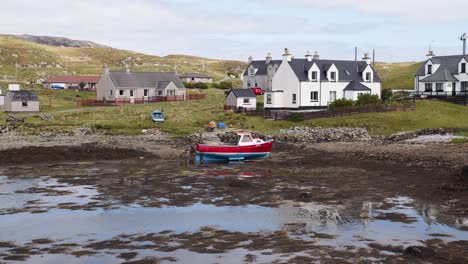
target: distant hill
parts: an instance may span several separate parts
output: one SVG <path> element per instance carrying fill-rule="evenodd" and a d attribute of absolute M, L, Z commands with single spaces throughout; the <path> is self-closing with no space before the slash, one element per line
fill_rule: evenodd
<path fill-rule="evenodd" d="M 6 35 L 0 35 L 0 81 L 14 81 L 15 75 L 15 63 L 18 63 L 18 81 L 42 81 L 51 75 L 64 74 L 101 74 L 103 65 L 107 65 L 113 70 L 123 70 L 126 64 L 130 67 L 132 71 L 176 71 L 180 74 L 193 72 L 198 73 L 205 73 L 214 77 L 215 81 L 229 79 L 227 72 L 241 75 L 247 64 L 241 61 L 219 60 L 183 55 L 170 55 L 162 57 L 102 46 L 98 44 L 90 46 L 88 41 L 81 41 L 83 47 L 67 47 L 63 45 L 57 46 L 56 43 L 65 44 L 65 42 L 58 42 L 43 44 Z M 234 79 L 236 87 L 242 84 L 239 79 Z M 35 37 L 36 40 L 41 37 Z"/>
<path fill-rule="evenodd" d="M 233 73 L 239 76 L 247 66 L 246 62 L 226 60 L 218 60 L 185 55 L 170 55 L 162 57 L 108 47 L 89 41 L 78 41 L 65 38 L 32 36 L 28 35 L 0 35 L 0 81 L 13 81 L 15 77 L 15 63 L 18 63 L 18 77 L 19 81 L 44 80 L 50 75 L 63 74 L 101 74 L 103 64 L 114 70 L 123 70 L 125 65 L 129 65 L 132 71 L 171 71 L 175 70 L 180 74 L 192 72 L 205 73 L 214 77 L 215 81 L 223 80 L 228 78 L 227 73 Z M 383 81 L 383 87 L 391 89 L 413 89 L 414 75 L 422 63 L 414 62 L 392 63 L 376 62 L 376 69 Z M 235 86 L 242 85 L 239 79 L 235 79 Z"/>
<path fill-rule="evenodd" d="M 25 34 L 21 35 L 7 35 L 15 38 L 36 43 L 41 44 L 60 47 L 86 48 L 108 48 L 108 46 L 103 45 L 95 43 L 95 42 L 79 40 L 74 40 L 67 38 L 62 37 L 42 36 L 37 36 Z"/>

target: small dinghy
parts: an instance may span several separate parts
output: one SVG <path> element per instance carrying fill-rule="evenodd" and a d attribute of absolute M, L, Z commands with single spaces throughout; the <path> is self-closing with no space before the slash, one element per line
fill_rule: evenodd
<path fill-rule="evenodd" d="M 157 110 L 155 110 L 151 113 L 152 119 L 155 122 L 164 122 L 164 114 L 163 112 L 156 109 Z"/>

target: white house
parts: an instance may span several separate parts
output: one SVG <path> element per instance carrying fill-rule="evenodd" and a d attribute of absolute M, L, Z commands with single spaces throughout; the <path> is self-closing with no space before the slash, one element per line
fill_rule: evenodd
<path fill-rule="evenodd" d="M 243 81 L 243 88 L 247 88 L 258 87 L 264 90 L 271 90 L 272 86 L 272 80 L 274 76 L 282 61 L 280 60 L 273 60 L 269 53 L 264 60 L 256 60 L 255 62 L 251 56 L 249 58 L 248 65 L 241 77 Z"/>
<path fill-rule="evenodd" d="M 371 65 L 371 60 L 366 53 L 362 61 L 326 60 L 322 60 L 316 52 L 314 56 L 307 53 L 304 59 L 294 59 L 286 48 L 283 59 L 276 70 L 271 81 L 271 89 L 266 89 L 264 95 L 264 106 L 268 109 L 296 109 L 325 108 L 332 102 L 337 99 L 344 98 L 353 100 L 357 100 L 358 96 L 365 93 L 378 95 L 380 98 L 381 90 L 381 81 L 378 75 Z M 247 72 L 251 69 L 252 63 L 247 67 Z M 266 68 L 275 68 L 274 65 Z"/>
<path fill-rule="evenodd" d="M 235 108 L 256 109 L 256 96 L 252 91 L 251 89 L 231 89 L 231 90 L 226 98 L 226 106 L 233 108 Z"/>
<path fill-rule="evenodd" d="M 127 70 L 122 72 L 111 71 L 106 67 L 104 67 L 102 76 L 96 87 L 97 100 L 104 100 L 127 99 L 133 100 L 137 98 L 146 100 L 156 96 L 178 96 L 185 99 L 186 93 L 186 89 L 178 75 L 174 72 L 131 72 L 127 67 Z"/>
<path fill-rule="evenodd" d="M 434 56 L 433 52 L 429 50 L 428 58 L 424 64 L 420 68 L 415 75 L 415 92 L 424 93 L 435 95 L 450 95 L 454 96 L 461 93 L 468 91 L 468 56 L 464 55 L 443 56 Z"/>

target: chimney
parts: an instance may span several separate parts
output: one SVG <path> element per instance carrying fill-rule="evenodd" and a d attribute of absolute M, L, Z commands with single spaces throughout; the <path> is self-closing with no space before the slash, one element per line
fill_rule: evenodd
<path fill-rule="evenodd" d="M 252 63 L 253 59 L 253 57 L 251 56 L 248 57 L 248 62 L 249 64 Z"/>
<path fill-rule="evenodd" d="M 272 58 L 270 53 L 268 53 L 266 57 L 265 63 L 268 64 L 271 62 Z"/>
<path fill-rule="evenodd" d="M 305 56 L 305 57 L 307 60 L 307 61 L 311 62 L 312 60 L 312 56 L 308 50 Z"/>
<path fill-rule="evenodd" d="M 319 60 L 320 58 L 320 57 L 317 51 L 315 51 L 313 57 L 314 60 Z"/>
<path fill-rule="evenodd" d="M 290 62 L 292 57 L 287 48 L 285 48 L 284 51 L 283 58 L 283 62 Z"/>
<path fill-rule="evenodd" d="M 125 70 L 128 75 L 131 71 L 130 70 L 130 66 L 129 68 L 128 64 L 125 65 Z"/>
<path fill-rule="evenodd" d="M 428 54 L 426 55 L 428 59 L 432 59 L 433 57 L 434 56 L 435 56 L 432 50 L 429 50 Z"/>
<path fill-rule="evenodd" d="M 103 69 L 103 74 L 109 74 L 109 69 L 106 64 L 105 66 L 104 64 Z"/>
<path fill-rule="evenodd" d="M 364 53 L 364 57 L 362 58 L 364 62 L 365 61 L 369 66 L 371 62 L 371 58 L 370 58 L 368 53 Z"/>

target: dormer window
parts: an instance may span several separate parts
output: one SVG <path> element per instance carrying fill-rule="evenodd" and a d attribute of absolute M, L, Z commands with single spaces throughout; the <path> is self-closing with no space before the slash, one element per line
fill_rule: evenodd
<path fill-rule="evenodd" d="M 311 74 L 311 80 L 313 81 L 317 81 L 317 71 L 312 71 Z"/>
<path fill-rule="evenodd" d="M 367 82 L 371 82 L 371 73 L 369 72 L 367 72 L 365 76 L 366 83 Z"/>
<path fill-rule="evenodd" d="M 427 74 L 432 74 L 432 65 L 428 65 L 427 68 Z"/>
<path fill-rule="evenodd" d="M 336 82 L 336 72 L 331 72 L 330 75 L 330 81 L 335 82 Z"/>
<path fill-rule="evenodd" d="M 255 74 L 255 69 L 254 68 L 250 68 L 249 71 L 249 75 L 252 76 Z"/>
<path fill-rule="evenodd" d="M 460 73 L 466 73 L 466 63 L 461 63 L 461 66 Z"/>

